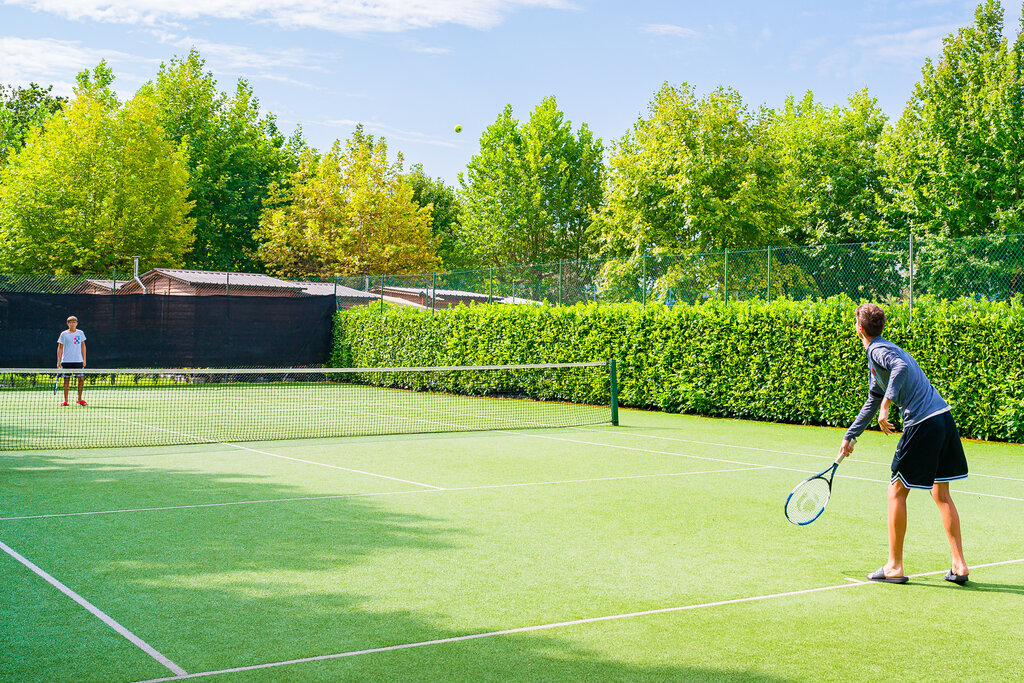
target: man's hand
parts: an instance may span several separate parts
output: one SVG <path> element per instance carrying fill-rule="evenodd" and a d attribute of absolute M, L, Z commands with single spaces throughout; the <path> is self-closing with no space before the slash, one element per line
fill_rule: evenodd
<path fill-rule="evenodd" d="M 847 457 L 852 454 L 855 446 L 855 441 L 849 440 L 844 439 L 842 443 L 839 451 L 839 455 L 843 458 Z"/>
<path fill-rule="evenodd" d="M 878 424 L 884 435 L 889 435 L 895 432 L 893 425 L 889 421 L 890 406 L 892 405 L 892 401 L 887 398 L 884 398 L 879 411 L 878 420 Z"/>

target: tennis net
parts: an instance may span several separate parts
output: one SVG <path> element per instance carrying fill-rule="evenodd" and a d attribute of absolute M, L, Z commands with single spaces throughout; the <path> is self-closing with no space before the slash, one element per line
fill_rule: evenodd
<path fill-rule="evenodd" d="M 336 369 L 162 369 L 82 370 L 0 369 L 0 450 L 15 450 L 142 446 L 486 430 L 511 430 L 579 426 L 612 422 L 609 400 L 614 393 L 608 362 L 529 365 Z M 84 406 L 76 405 L 78 374 L 84 375 Z M 69 406 L 63 406 L 65 377 L 69 380 Z"/>

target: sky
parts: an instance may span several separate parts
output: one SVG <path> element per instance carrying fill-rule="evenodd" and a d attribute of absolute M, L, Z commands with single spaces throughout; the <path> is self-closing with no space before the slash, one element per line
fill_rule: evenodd
<path fill-rule="evenodd" d="M 508 103 L 522 122 L 544 97 L 552 95 L 574 129 L 585 123 L 608 148 L 634 124 L 663 83 L 690 83 L 700 96 L 722 85 L 736 89 L 750 108 L 781 106 L 788 95 L 812 91 L 819 102 L 842 105 L 850 93 L 865 87 L 892 120 L 899 117 L 927 58 L 940 54 L 943 37 L 972 22 L 977 2 L 956 0 L 767 1 L 763 0 L 335 0 L 0 0 L 0 82 L 10 85 L 53 84 L 55 93 L 70 95 L 76 74 L 105 58 L 116 74 L 115 89 L 125 98 L 156 75 L 160 64 L 197 48 L 222 90 L 232 91 L 238 78 L 249 80 L 264 111 L 273 113 L 286 133 L 301 125 L 306 141 L 321 150 L 349 136 L 357 122 L 374 135 L 386 137 L 390 152 L 402 151 L 406 166 L 422 163 L 425 173 L 453 185 L 479 147 L 479 136 Z M 1005 2 L 1008 32 L 1018 25 L 1020 4 Z"/>

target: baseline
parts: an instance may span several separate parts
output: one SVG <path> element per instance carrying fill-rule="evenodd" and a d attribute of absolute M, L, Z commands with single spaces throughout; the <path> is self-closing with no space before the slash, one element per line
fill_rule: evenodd
<path fill-rule="evenodd" d="M 300 664 L 332 660 L 377 653 L 387 652 L 501 636 L 532 632 L 654 615 L 674 613 L 802 595 L 882 583 L 876 582 L 857 581 L 799 590 L 718 601 L 587 618 L 456 636 L 445 638 L 296 659 L 196 673 L 179 676 L 145 680 L 138 683 L 155 683 L 236 673 Z M 972 569 L 1012 564 L 1024 562 L 1024 558 L 976 565 Z M 912 578 L 944 574 L 947 569 L 908 575 Z"/>

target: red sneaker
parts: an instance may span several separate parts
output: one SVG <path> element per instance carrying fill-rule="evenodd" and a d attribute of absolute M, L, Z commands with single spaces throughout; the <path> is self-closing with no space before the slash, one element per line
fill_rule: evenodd
<path fill-rule="evenodd" d="M 63 407 L 66 407 L 70 404 L 66 401 L 59 404 Z"/>
<path fill-rule="evenodd" d="M 83 400 L 80 399 L 76 401 L 78 405 L 85 406 L 88 404 Z"/>

